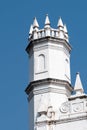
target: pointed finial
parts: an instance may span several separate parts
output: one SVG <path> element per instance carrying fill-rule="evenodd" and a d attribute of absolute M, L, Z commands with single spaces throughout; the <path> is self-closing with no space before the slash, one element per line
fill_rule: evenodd
<path fill-rule="evenodd" d="M 64 28 L 63 23 L 61 17 L 60 18 L 58 22 L 58 26 L 57 24 L 58 28 L 59 36 L 57 36 L 61 39 L 64 39 Z"/>
<path fill-rule="evenodd" d="M 80 73 L 79 72 L 76 74 L 76 78 L 74 90 L 76 93 L 77 94 L 82 94 L 84 92 L 83 88 L 80 77 Z"/>
<path fill-rule="evenodd" d="M 66 41 L 69 42 L 69 38 L 67 28 L 65 24 L 64 27 L 64 36 Z"/>
<path fill-rule="evenodd" d="M 50 25 L 50 21 L 48 15 L 49 14 L 46 14 L 45 25 Z"/>
<path fill-rule="evenodd" d="M 50 21 L 47 13 L 46 15 L 45 24 L 45 28 L 50 27 Z"/>
<path fill-rule="evenodd" d="M 66 25 L 64 25 L 64 32 L 67 33 L 68 33 Z"/>
<path fill-rule="evenodd" d="M 32 35 L 33 29 L 33 25 L 31 24 L 29 32 L 29 35 Z"/>
<path fill-rule="evenodd" d="M 61 17 L 60 18 L 58 22 L 58 26 L 57 24 L 58 27 L 63 27 L 63 23 Z"/>
<path fill-rule="evenodd" d="M 33 24 L 33 28 L 39 28 L 39 25 L 35 16 Z"/>

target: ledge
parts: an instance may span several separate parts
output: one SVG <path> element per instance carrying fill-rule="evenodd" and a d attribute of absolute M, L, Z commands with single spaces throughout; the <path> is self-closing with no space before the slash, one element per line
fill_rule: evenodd
<path fill-rule="evenodd" d="M 68 88 L 71 92 L 73 89 L 71 85 L 68 81 L 56 79 L 50 78 L 46 78 L 48 79 L 44 79 L 30 82 L 30 83 L 25 90 L 26 94 L 28 95 L 34 88 L 35 87 L 40 86 L 38 85 L 42 85 L 45 84 L 43 85 L 48 84 L 56 84 L 67 85 Z"/>
<path fill-rule="evenodd" d="M 59 38 L 50 36 L 45 36 L 47 37 L 44 37 L 32 40 L 30 42 L 26 48 L 27 53 L 29 53 L 29 52 L 33 46 L 40 43 L 41 42 L 48 41 L 46 42 L 51 41 L 58 42 L 62 43 L 66 45 L 71 52 L 71 50 L 72 48 L 70 44 L 64 39 Z"/>
<path fill-rule="evenodd" d="M 82 99 L 83 98 L 87 98 L 87 95 L 85 94 L 82 94 L 78 95 L 73 95 L 68 98 L 70 101 L 73 100 L 77 99 L 78 98 Z"/>
<path fill-rule="evenodd" d="M 65 123 L 74 122 L 82 120 L 87 120 L 87 116 L 81 116 L 77 117 L 72 117 L 63 119 L 55 120 L 56 119 L 52 120 L 47 120 L 39 122 L 40 121 L 36 122 L 37 125 L 42 124 L 49 124 L 47 125 L 56 124 L 54 125 Z"/>

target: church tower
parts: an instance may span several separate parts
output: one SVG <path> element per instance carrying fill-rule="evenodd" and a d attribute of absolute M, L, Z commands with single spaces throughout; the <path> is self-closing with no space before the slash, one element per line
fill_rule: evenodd
<path fill-rule="evenodd" d="M 71 46 L 69 42 L 69 39 L 66 25 L 64 25 L 61 18 L 58 20 L 58 24 L 56 29 L 52 28 L 50 24 L 50 21 L 48 15 L 46 15 L 45 23 L 43 29 L 39 29 L 39 25 L 36 18 L 34 18 L 34 20 L 33 25 L 31 25 L 29 33 L 29 43 L 26 49 L 27 52 L 29 56 L 29 67 L 30 71 L 29 72 L 30 82 L 28 86 L 25 90 L 28 96 L 29 106 L 29 130 L 58 130 L 62 130 L 73 129 L 73 123 L 70 124 L 72 118 L 74 123 L 74 119 L 78 119 L 77 117 L 85 116 L 87 119 L 86 115 L 87 109 L 87 96 L 83 93 L 83 89 L 79 73 L 77 73 L 76 81 L 74 90 L 71 83 L 70 64 L 70 58 Z M 75 90 L 75 95 L 71 95 L 71 94 Z M 81 108 L 82 107 L 84 107 L 85 111 Z M 76 107 L 74 112 L 73 108 Z M 77 125 L 75 129 L 76 130 L 77 130 Z M 78 105 L 79 103 L 81 107 Z M 80 113 L 81 110 L 82 115 Z M 87 129 L 87 124 L 86 127 Z M 84 129 L 79 129 L 82 130 Z"/>

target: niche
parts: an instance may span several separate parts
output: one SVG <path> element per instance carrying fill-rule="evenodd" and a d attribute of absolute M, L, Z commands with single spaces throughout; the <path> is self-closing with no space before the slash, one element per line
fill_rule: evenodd
<path fill-rule="evenodd" d="M 45 58 L 44 54 L 40 54 L 38 57 L 38 72 L 43 72 L 45 69 Z"/>

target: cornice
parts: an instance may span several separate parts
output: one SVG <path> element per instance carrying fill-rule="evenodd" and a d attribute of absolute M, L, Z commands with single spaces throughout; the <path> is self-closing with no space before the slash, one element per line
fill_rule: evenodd
<path fill-rule="evenodd" d="M 57 42 L 64 44 L 69 50 L 70 52 L 72 48 L 70 44 L 64 39 L 57 38 L 48 36 L 34 40 L 31 40 L 27 47 L 26 48 L 27 53 L 29 53 L 33 46 L 41 43 L 41 44 L 45 42 L 52 41 L 52 42 L 56 42 L 59 43 Z"/>
<path fill-rule="evenodd" d="M 50 78 L 46 78 L 48 79 L 44 79 L 30 82 L 30 83 L 25 90 L 26 94 L 28 94 L 29 95 L 35 87 L 38 87 L 40 85 L 53 84 L 55 84 L 58 85 L 56 84 L 61 85 L 65 85 L 69 90 L 70 91 L 74 90 L 73 89 L 71 85 L 68 81 L 56 79 Z"/>
<path fill-rule="evenodd" d="M 87 98 L 87 95 L 85 94 L 82 94 L 78 95 L 73 95 L 68 98 L 70 101 L 73 100 L 77 99 L 78 98 L 82 99 L 83 98 Z"/>
<path fill-rule="evenodd" d="M 42 124 L 46 124 L 49 125 L 54 124 L 54 125 L 66 123 L 79 121 L 82 120 L 87 120 L 87 115 L 85 116 L 83 116 L 71 117 L 63 119 L 55 120 L 48 120 L 36 122 L 37 127 L 38 126 Z"/>

